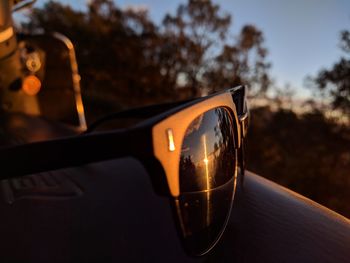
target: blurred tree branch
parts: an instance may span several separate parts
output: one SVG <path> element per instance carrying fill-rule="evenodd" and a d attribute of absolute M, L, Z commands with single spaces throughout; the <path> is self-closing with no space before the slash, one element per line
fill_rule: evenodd
<path fill-rule="evenodd" d="M 339 59 L 330 69 L 325 69 L 321 70 L 315 78 L 313 78 L 313 84 L 312 88 L 321 96 L 327 98 L 332 105 L 334 109 L 341 110 L 343 113 L 348 114 L 350 113 L 350 61 L 349 57 L 350 53 L 350 31 L 342 31 L 340 38 L 340 47 L 344 52 L 344 56 Z"/>

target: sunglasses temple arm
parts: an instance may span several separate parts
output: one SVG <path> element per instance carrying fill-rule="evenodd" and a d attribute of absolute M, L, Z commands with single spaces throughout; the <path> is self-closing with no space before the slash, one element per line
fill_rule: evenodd
<path fill-rule="evenodd" d="M 106 122 L 117 119 L 130 118 L 134 118 L 145 119 L 149 118 L 173 108 L 185 103 L 194 100 L 193 99 L 177 102 L 165 103 L 161 104 L 146 106 L 127 110 L 114 113 L 111 114 L 103 117 L 92 123 L 84 133 L 86 134 L 91 132 Z"/>
<path fill-rule="evenodd" d="M 135 130 L 137 131 L 120 132 L 116 131 L 112 133 L 91 134 L 48 141 L 26 144 L 0 149 L 0 170 L 1 168 L 0 180 L 53 170 L 83 165 L 90 163 L 128 156 L 135 156 L 136 153 L 141 156 L 147 156 L 147 152 L 152 151 L 152 139 L 147 136 L 148 132 Z"/>

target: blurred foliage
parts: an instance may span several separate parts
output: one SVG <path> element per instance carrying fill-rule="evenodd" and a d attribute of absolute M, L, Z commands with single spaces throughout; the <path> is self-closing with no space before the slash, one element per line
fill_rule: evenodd
<path fill-rule="evenodd" d="M 329 69 L 324 69 L 319 72 L 317 77 L 313 80 L 315 85 L 313 86 L 316 91 L 331 102 L 334 108 L 341 110 L 345 115 L 350 113 L 350 31 L 342 31 L 341 34 L 340 46 L 344 53 L 344 55 Z"/>
<path fill-rule="evenodd" d="M 252 119 L 247 141 L 247 163 L 248 169 L 266 177 L 314 200 L 350 218 L 350 208 L 348 204 L 350 197 L 350 179 L 349 175 L 350 167 L 350 127 L 339 124 L 336 120 L 326 119 L 322 112 L 316 111 L 299 115 L 290 110 L 279 109 L 278 111 L 273 111 L 268 107 L 262 107 L 252 110 Z"/>
<path fill-rule="evenodd" d="M 263 33 L 251 25 L 244 26 L 237 37 L 228 37 L 228 29 L 231 24 L 231 16 L 221 12 L 219 6 L 209 1 L 199 1 L 191 0 L 179 6 L 175 15 L 166 14 L 162 23 L 158 25 L 151 21 L 146 10 L 122 9 L 109 0 L 94 0 L 89 2 L 87 12 L 80 12 L 57 2 L 48 2 L 41 8 L 36 8 L 31 12 L 29 22 L 22 24 L 22 30 L 28 33 L 57 31 L 69 37 L 75 44 L 82 82 L 84 101 L 87 105 L 89 119 L 94 119 L 93 115 L 100 115 L 123 108 L 167 101 L 180 100 L 244 83 L 250 83 L 255 89 L 255 93 L 261 93 L 267 90 L 269 83 L 268 70 L 270 66 L 266 61 L 267 50 L 263 46 Z"/>
<path fill-rule="evenodd" d="M 109 0 L 91 0 L 87 12 L 81 12 L 56 2 L 49 2 L 42 8 L 35 8 L 31 14 L 29 22 L 22 25 L 22 31 L 33 34 L 40 29 L 47 32 L 56 31 L 67 35 L 75 44 L 82 81 L 83 95 L 89 119 L 92 120 L 107 113 L 125 108 L 160 102 L 180 100 L 215 91 L 240 84 L 248 84 L 251 88 L 251 97 L 265 95 L 271 84 L 268 72 L 270 66 L 266 59 L 267 51 L 264 45 L 263 33 L 254 25 L 245 25 L 237 36 L 229 36 L 232 17 L 222 12 L 218 6 L 210 1 L 199 1 L 191 0 L 179 6 L 175 14 L 166 14 L 161 24 L 157 25 L 151 20 L 146 10 L 121 9 Z M 252 110 L 252 118 L 250 130 L 248 134 L 247 161 L 248 169 L 271 179 L 350 217 L 350 209 L 346 200 L 350 200 L 350 179 L 347 173 L 350 169 L 350 154 L 349 150 L 350 134 L 349 128 L 325 117 L 323 112 L 316 110 L 317 103 L 311 102 L 315 109 L 309 113 L 297 114 L 292 111 L 292 102 L 293 90 L 288 86 L 284 89 L 277 90 L 277 110 L 269 107 L 262 107 Z M 332 69 L 321 71 L 315 82 L 320 90 L 328 94 L 334 106 L 350 112 L 349 60 L 343 57 Z M 348 55 L 350 51 L 349 32 L 344 32 L 342 36 L 343 49 Z M 290 106 L 288 110 L 281 105 L 286 103 L 286 97 Z"/>

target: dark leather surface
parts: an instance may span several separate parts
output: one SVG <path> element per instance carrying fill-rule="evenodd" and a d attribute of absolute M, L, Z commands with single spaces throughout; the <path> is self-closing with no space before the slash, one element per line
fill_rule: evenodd
<path fill-rule="evenodd" d="M 155 194 L 148 175 L 140 163 L 132 158 L 123 158 L 69 169 L 28 176 L 21 179 L 2 181 L 0 189 L 0 243 L 1 247 L 0 262 L 198 262 L 350 262 L 350 221 L 331 211 L 307 199 L 256 175 L 248 172 L 243 188 L 238 188 L 229 224 L 221 240 L 212 252 L 205 257 L 195 258 L 187 256 L 183 250 L 176 230 L 169 199 Z"/>

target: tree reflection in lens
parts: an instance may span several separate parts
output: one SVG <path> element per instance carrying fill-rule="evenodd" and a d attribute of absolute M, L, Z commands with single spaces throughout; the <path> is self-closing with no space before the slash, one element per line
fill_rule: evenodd
<path fill-rule="evenodd" d="M 236 152 L 234 146 L 234 140 L 233 125 L 228 111 L 225 108 L 221 107 L 206 112 L 195 119 L 188 128 L 182 146 L 180 161 L 180 195 L 176 201 L 177 210 L 186 246 L 189 251 L 194 254 L 201 254 L 205 252 L 213 246 L 220 236 L 225 227 L 230 212 L 235 188 L 237 169 L 237 163 Z"/>

